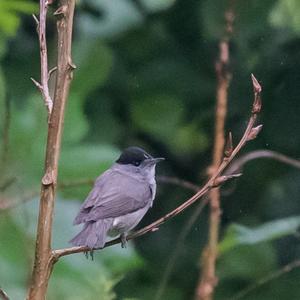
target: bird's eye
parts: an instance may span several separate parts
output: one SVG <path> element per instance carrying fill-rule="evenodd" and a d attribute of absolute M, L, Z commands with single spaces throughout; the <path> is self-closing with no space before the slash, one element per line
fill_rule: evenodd
<path fill-rule="evenodd" d="M 134 164 L 135 166 L 139 166 L 141 162 L 139 161 L 135 161 Z"/>

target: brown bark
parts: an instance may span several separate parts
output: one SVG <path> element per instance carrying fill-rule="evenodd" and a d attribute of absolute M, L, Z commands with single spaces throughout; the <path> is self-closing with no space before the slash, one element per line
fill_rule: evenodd
<path fill-rule="evenodd" d="M 225 123 L 227 111 L 227 107 L 228 89 L 231 75 L 228 71 L 229 59 L 229 35 L 232 33 L 233 13 L 230 9 L 225 13 L 226 25 L 226 29 L 225 38 L 219 42 L 219 58 L 215 67 L 217 78 L 216 101 L 215 124 L 214 147 L 213 152 L 213 162 L 209 169 L 209 172 L 214 172 L 222 160 L 225 143 Z M 209 227 L 208 240 L 207 245 L 203 251 L 202 256 L 202 272 L 196 289 L 195 298 L 197 300 L 211 300 L 213 295 L 214 288 L 217 283 L 217 278 L 215 272 L 216 261 L 218 253 L 217 249 L 218 243 L 221 211 L 220 204 L 220 190 L 218 187 L 210 191 L 210 206 Z"/>
<path fill-rule="evenodd" d="M 49 279 L 53 266 L 51 258 L 51 245 L 52 225 L 58 169 L 58 161 L 59 157 L 62 133 L 65 107 L 72 77 L 72 71 L 74 68 L 71 58 L 71 49 L 74 7 L 75 5 L 75 0 L 61 0 L 59 3 L 59 8 L 55 13 L 58 17 L 57 23 L 58 37 L 57 75 L 53 107 L 49 120 L 45 164 L 45 174 L 42 180 L 39 212 L 34 265 L 29 289 L 27 297 L 28 300 L 41 300 L 45 299 Z M 45 1 L 41 0 L 41 5 L 46 5 Z"/>
<path fill-rule="evenodd" d="M 217 255 L 217 250 L 219 231 L 220 217 L 221 213 L 220 204 L 220 191 L 219 187 L 211 190 L 209 194 L 210 200 L 209 234 L 208 243 L 202 255 L 203 267 L 200 281 L 196 291 L 196 299 L 203 299 L 207 300 L 211 299 L 214 287 L 217 283 L 217 279 L 215 275 L 215 266 Z M 210 172 L 212 172 L 217 168 L 221 161 L 223 156 L 223 151 L 225 143 L 224 133 L 225 121 L 227 110 L 227 92 L 229 84 L 229 75 L 225 70 L 226 67 L 229 61 L 228 52 L 228 42 L 222 41 L 220 44 L 220 60 L 217 64 L 216 70 L 217 72 L 218 82 L 217 91 L 216 120 L 213 156 L 213 162 L 210 168 Z"/>

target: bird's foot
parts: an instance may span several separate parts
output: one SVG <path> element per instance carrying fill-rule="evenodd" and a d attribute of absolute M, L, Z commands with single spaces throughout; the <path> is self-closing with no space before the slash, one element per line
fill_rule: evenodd
<path fill-rule="evenodd" d="M 123 248 L 127 248 L 127 241 L 126 234 L 124 233 L 120 235 L 121 243 L 121 247 Z"/>
<path fill-rule="evenodd" d="M 84 252 L 84 253 L 86 257 L 86 259 L 89 259 L 89 256 L 93 262 L 94 258 L 94 250 L 92 249 L 89 251 Z"/>

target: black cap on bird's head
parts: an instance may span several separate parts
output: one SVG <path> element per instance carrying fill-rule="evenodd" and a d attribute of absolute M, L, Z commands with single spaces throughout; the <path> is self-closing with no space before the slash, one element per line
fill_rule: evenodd
<path fill-rule="evenodd" d="M 155 164 L 160 161 L 165 159 L 163 158 L 154 158 L 144 150 L 141 148 L 133 146 L 134 147 L 129 147 L 124 150 L 116 162 L 119 164 L 122 164 L 126 165 L 130 164 L 136 166 L 140 166 L 141 162 L 146 162 L 150 164 Z"/>

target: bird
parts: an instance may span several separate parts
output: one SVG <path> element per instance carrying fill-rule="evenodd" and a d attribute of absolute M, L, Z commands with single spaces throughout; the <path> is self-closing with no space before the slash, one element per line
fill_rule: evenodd
<path fill-rule="evenodd" d="M 113 165 L 95 180 L 94 186 L 81 206 L 79 211 L 73 222 L 74 225 L 83 224 L 83 229 L 69 242 L 75 246 L 85 246 L 92 250 L 95 249 L 103 248 L 108 238 L 120 235 L 121 243 L 122 248 L 126 247 L 128 232 L 134 228 L 139 223 L 153 203 L 156 193 L 155 166 L 159 162 L 165 159 L 161 157 L 157 158 L 153 157 L 140 147 L 132 146 L 125 149 Z"/>

